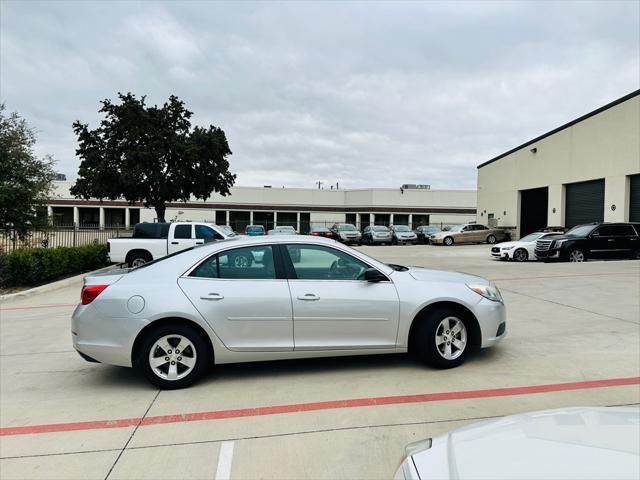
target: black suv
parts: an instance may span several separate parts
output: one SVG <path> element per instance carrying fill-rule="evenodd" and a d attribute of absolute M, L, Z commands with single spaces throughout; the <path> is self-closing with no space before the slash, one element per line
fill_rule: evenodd
<path fill-rule="evenodd" d="M 555 260 L 575 262 L 581 262 L 590 259 L 625 258 L 640 259 L 640 223 L 596 223 L 576 226 L 563 235 L 540 239 L 536 243 L 535 254 L 538 259 L 544 261 Z"/>

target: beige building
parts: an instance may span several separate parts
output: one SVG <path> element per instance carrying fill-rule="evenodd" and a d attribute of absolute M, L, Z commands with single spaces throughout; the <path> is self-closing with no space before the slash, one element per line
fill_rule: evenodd
<path fill-rule="evenodd" d="M 600 221 L 640 221 L 640 89 L 632 93 L 492 159 L 478 166 L 477 222 L 515 228 L 517 237 L 548 226 L 569 228 L 578 224 Z"/>
<path fill-rule="evenodd" d="M 456 224 L 470 221 L 476 218 L 476 190 L 435 190 L 414 188 L 380 189 L 347 189 L 343 190 L 291 188 L 249 187 L 233 187 L 229 196 L 214 195 L 205 201 L 194 200 L 189 202 L 168 204 L 165 217 L 167 221 L 204 221 L 231 226 L 237 231 L 242 231 L 247 224 L 260 224 L 268 228 L 278 225 L 290 225 L 302 232 L 308 231 L 309 227 L 317 224 L 330 226 L 337 222 L 353 223 L 362 228 L 369 224 L 406 224 L 414 227 L 424 224 Z M 56 224 L 63 226 L 92 227 L 127 227 L 139 222 L 156 222 L 155 211 L 140 204 L 130 205 L 125 201 L 78 200 L 72 197 L 68 191 L 74 182 L 62 181 L 55 184 L 55 194 L 48 206 L 48 214 Z"/>

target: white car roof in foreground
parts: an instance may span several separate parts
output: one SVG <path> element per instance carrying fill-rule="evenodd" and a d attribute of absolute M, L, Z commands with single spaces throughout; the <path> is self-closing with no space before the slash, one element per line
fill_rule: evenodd
<path fill-rule="evenodd" d="M 640 408 L 634 407 L 571 408 L 528 413 L 470 425 L 433 439 L 432 447 L 412 456 L 421 479 L 441 478 L 456 479 L 608 479 L 640 479 Z"/>

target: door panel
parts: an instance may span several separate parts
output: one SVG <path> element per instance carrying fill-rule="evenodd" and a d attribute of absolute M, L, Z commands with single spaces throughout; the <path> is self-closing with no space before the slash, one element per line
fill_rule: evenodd
<path fill-rule="evenodd" d="M 168 253 L 171 254 L 195 246 L 196 241 L 193 230 L 193 225 L 187 224 L 183 224 L 181 225 L 176 225 L 170 234 L 168 240 Z"/>
<path fill-rule="evenodd" d="M 394 284 L 389 281 L 374 283 L 359 279 L 369 266 L 342 251 L 322 246 L 294 246 L 288 245 L 284 251 L 291 252 L 294 248 L 298 253 L 292 258 L 293 276 L 289 280 L 293 309 L 295 350 L 353 349 L 366 348 L 392 348 L 396 346 L 399 312 L 399 300 Z"/>
<path fill-rule="evenodd" d="M 291 299 L 288 285 L 286 279 L 277 278 L 273 266 L 273 257 L 272 246 L 260 246 L 232 249 L 210 257 L 193 270 L 189 275 L 178 279 L 179 286 L 227 347 L 231 350 L 242 351 L 285 351 L 293 349 L 293 321 Z"/>

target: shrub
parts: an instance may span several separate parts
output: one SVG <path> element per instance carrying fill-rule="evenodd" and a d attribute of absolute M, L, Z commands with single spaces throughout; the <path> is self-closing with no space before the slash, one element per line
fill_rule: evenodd
<path fill-rule="evenodd" d="M 5 286 L 18 286 L 40 284 L 68 275 L 96 269 L 108 265 L 108 258 L 106 245 L 87 245 L 79 247 L 40 248 L 16 251 L 6 255 L 0 255 L 0 285 Z"/>

